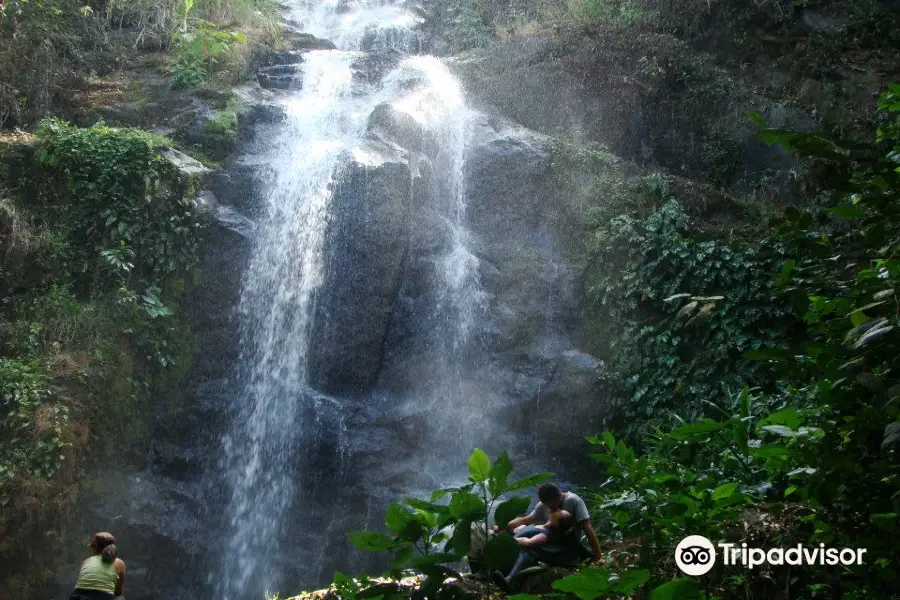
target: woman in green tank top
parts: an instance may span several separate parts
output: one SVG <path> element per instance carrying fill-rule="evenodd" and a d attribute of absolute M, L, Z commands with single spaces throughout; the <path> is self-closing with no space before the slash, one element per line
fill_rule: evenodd
<path fill-rule="evenodd" d="M 126 569 L 124 561 L 118 558 L 115 543 L 115 539 L 110 533 L 102 532 L 94 534 L 91 538 L 90 545 L 93 554 L 82 563 L 77 584 L 68 600 L 110 600 L 122 596 L 123 592 Z"/>

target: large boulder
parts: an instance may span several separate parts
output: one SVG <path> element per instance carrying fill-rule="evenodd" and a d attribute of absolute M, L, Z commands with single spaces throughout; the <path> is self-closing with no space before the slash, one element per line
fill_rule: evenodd
<path fill-rule="evenodd" d="M 579 310 L 579 282 L 577 270 L 567 260 L 564 253 L 567 232 L 563 208 L 552 186 L 550 140 L 544 136 L 502 120 L 481 118 L 475 124 L 467 155 L 465 174 L 468 201 L 467 215 L 481 262 L 481 282 L 490 299 L 489 315 L 483 335 L 493 350 L 516 352 L 528 347 L 540 332 L 570 329 Z"/>
<path fill-rule="evenodd" d="M 283 44 L 296 51 L 321 50 L 333 50 L 337 48 L 334 43 L 328 40 L 319 38 L 311 34 L 298 31 L 289 27 L 283 32 Z"/>
<path fill-rule="evenodd" d="M 289 90 L 300 90 L 303 86 L 303 73 L 299 64 L 284 64 L 261 68 L 257 74 L 257 79 L 261 87 L 266 89 Z"/>
<path fill-rule="evenodd" d="M 380 82 L 384 76 L 399 64 L 404 57 L 404 53 L 392 48 L 386 48 L 375 51 L 369 52 L 364 54 L 352 64 L 355 80 L 363 82 L 367 82 L 373 84 Z"/>
<path fill-rule="evenodd" d="M 410 236 L 411 178 L 407 153 L 398 146 L 372 139 L 354 149 L 347 165 L 340 170 L 333 194 L 330 224 L 326 233 L 325 270 L 327 280 L 317 295 L 310 347 L 310 370 L 313 386 L 326 393 L 355 394 L 367 391 L 376 380 L 380 369 L 385 338 L 390 321 L 396 292 L 400 285 L 401 269 Z"/>

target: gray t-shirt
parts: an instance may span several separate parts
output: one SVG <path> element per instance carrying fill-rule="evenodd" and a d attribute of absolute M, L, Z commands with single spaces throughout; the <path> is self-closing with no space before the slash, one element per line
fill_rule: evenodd
<path fill-rule="evenodd" d="M 591 517 L 582 498 L 572 492 L 565 493 L 560 508 L 567 511 L 573 516 L 575 522 L 579 524 Z M 535 524 L 542 524 L 547 522 L 550 517 L 550 510 L 544 506 L 540 501 L 528 516 L 533 519 Z"/>

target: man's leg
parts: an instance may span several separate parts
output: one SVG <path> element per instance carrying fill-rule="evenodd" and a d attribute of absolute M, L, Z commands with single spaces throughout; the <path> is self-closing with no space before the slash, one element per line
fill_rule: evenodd
<path fill-rule="evenodd" d="M 505 592 L 514 591 L 519 586 L 519 576 L 521 572 L 527 568 L 535 565 L 538 561 L 537 557 L 527 549 L 524 549 L 519 552 L 516 562 L 510 572 L 505 578 L 500 571 L 493 571 L 493 579 Z"/>

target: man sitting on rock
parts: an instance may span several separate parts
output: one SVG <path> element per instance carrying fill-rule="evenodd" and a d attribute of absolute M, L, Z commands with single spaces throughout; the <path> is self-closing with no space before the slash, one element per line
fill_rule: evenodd
<path fill-rule="evenodd" d="M 506 590 L 515 589 L 518 585 L 519 576 L 523 570 L 541 561 L 551 566 L 572 567 L 590 556 L 580 542 L 580 532 L 584 532 L 592 547 L 595 560 L 600 558 L 599 543 L 584 501 L 573 492 L 561 492 L 557 486 L 551 483 L 544 483 L 538 490 L 539 502 L 530 514 L 513 519 L 506 528 L 516 537 L 526 532 L 534 536 L 528 539 L 516 538 L 522 547 L 515 565 L 506 578 L 499 572 L 493 572 L 493 580 Z M 558 528 L 551 527 L 551 535 L 533 532 L 525 526 L 538 522 L 553 523 L 554 519 L 562 526 Z M 548 538 L 537 543 L 530 543 L 536 538 Z M 566 512 L 572 517 L 568 521 L 563 517 Z M 492 528 L 495 533 L 500 531 L 496 525 Z M 566 527 L 574 521 L 575 525 Z"/>

